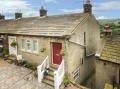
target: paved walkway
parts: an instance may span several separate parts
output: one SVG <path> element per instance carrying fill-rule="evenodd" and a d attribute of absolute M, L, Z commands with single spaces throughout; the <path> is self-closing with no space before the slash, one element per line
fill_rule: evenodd
<path fill-rule="evenodd" d="M 31 70 L 30 70 L 26 68 L 17 66 L 13 64 L 10 64 L 5 61 L 4 62 L 1 58 L 0 61 L 0 89 L 53 89 L 53 88 L 47 85 L 43 84 L 39 84 L 37 80 L 38 79 L 34 77 Z"/>

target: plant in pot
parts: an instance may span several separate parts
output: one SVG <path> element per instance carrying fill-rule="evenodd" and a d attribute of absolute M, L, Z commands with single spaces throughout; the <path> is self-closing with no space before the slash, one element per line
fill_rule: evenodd
<path fill-rule="evenodd" d="M 49 72 L 49 68 L 47 68 L 45 69 L 47 73 Z"/>
<path fill-rule="evenodd" d="M 63 82 L 65 87 L 69 86 L 67 85 L 70 84 L 70 81 L 67 75 L 65 75 L 64 78 Z"/>
<path fill-rule="evenodd" d="M 42 53 L 46 51 L 46 48 L 41 48 L 40 51 Z"/>
<path fill-rule="evenodd" d="M 66 49 L 62 49 L 60 54 L 63 56 L 65 56 L 66 51 L 64 50 Z"/>
<path fill-rule="evenodd" d="M 15 47 L 17 44 L 16 40 L 15 42 L 14 40 L 10 45 L 13 47 Z"/>
<path fill-rule="evenodd" d="M 45 71 L 45 75 L 47 75 L 49 71 L 49 68 L 46 64 Z"/>

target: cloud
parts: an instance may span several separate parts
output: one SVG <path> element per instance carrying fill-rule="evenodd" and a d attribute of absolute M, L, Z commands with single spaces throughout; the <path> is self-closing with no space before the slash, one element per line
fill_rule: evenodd
<path fill-rule="evenodd" d="M 107 19 L 109 18 L 104 16 L 101 16 L 97 17 L 97 19 Z"/>
<path fill-rule="evenodd" d="M 82 9 L 61 9 L 62 12 L 67 13 L 75 13 L 82 12 L 84 10 Z"/>
<path fill-rule="evenodd" d="M 56 0 L 44 0 L 45 3 L 53 3 L 57 4 L 60 3 Z"/>
<path fill-rule="evenodd" d="M 96 12 L 105 11 L 116 10 L 120 10 L 120 1 L 106 1 L 108 2 L 96 3 L 94 7 L 93 5 L 93 11 Z M 77 9 L 62 9 L 60 10 L 66 13 L 67 12 L 73 13 L 76 12 L 82 12 L 83 11 L 82 7 L 81 9 L 75 8 Z"/>
<path fill-rule="evenodd" d="M 8 16 L 7 19 L 9 18 L 9 19 L 13 18 L 13 14 L 16 12 L 20 12 L 18 11 L 22 12 L 24 17 L 34 16 L 38 14 L 38 11 L 35 10 L 30 3 L 29 3 L 25 0 L 0 0 L 0 10 L 2 13 L 7 15 Z"/>
<path fill-rule="evenodd" d="M 100 20 L 101 19 L 117 19 L 115 18 L 117 17 L 108 16 L 110 17 L 103 16 L 99 16 L 95 18 Z M 120 17 L 117 18 L 118 20 L 119 18 Z"/>
<path fill-rule="evenodd" d="M 95 11 L 103 11 L 116 10 L 120 10 L 120 1 L 109 1 L 107 2 L 100 3 L 95 5 L 97 6 L 93 7 L 94 12 Z"/>
<path fill-rule="evenodd" d="M 25 1 L 21 0 L 12 0 L 14 1 L 6 0 L 2 0 L 4 1 L 0 1 L 0 10 L 2 10 L 6 11 L 7 10 L 8 12 L 8 9 L 10 13 L 11 12 L 14 10 L 14 11 L 18 9 L 18 10 L 21 9 L 29 9 L 27 8 L 31 5 Z"/>
<path fill-rule="evenodd" d="M 30 10 L 28 11 L 23 13 L 23 16 L 26 17 L 31 17 L 38 16 L 39 15 L 39 11 L 35 10 Z"/>

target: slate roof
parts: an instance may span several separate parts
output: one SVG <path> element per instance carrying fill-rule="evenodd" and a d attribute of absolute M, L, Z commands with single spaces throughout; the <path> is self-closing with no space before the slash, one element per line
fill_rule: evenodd
<path fill-rule="evenodd" d="M 29 35 L 46 36 L 64 36 L 72 34 L 72 33 L 77 25 L 85 21 L 88 16 L 88 14 L 82 13 L 74 13 L 76 14 L 72 14 L 58 15 L 53 16 L 41 17 L 35 17 L 25 18 L 17 20 L 12 20 L 0 21 L 0 33 L 7 34 L 5 33 L 10 34 L 14 34 Z"/>
<path fill-rule="evenodd" d="M 101 54 L 100 59 L 112 62 L 117 63 L 119 63 L 120 65 L 120 35 L 114 37 L 113 38 L 110 42 L 110 40 L 106 40 L 106 42 Z"/>

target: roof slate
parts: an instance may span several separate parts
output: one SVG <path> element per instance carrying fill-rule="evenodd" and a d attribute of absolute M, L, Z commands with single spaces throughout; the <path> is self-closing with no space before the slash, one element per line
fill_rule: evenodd
<path fill-rule="evenodd" d="M 101 54 L 100 59 L 112 62 L 117 63 L 119 63 L 120 65 L 120 35 L 117 36 L 116 36 L 110 41 L 111 40 L 106 40 L 106 43 L 103 49 Z"/>
<path fill-rule="evenodd" d="M 47 36 L 61 36 L 70 35 L 72 31 L 73 31 L 77 24 L 78 24 L 84 20 L 87 15 L 88 14 L 78 13 L 76 13 L 74 14 L 57 15 L 53 16 L 41 17 L 34 17 L 26 18 L 15 20 L 16 19 L 12 20 L 0 21 L 0 33 L 17 34 L 26 35 L 30 35 Z"/>

